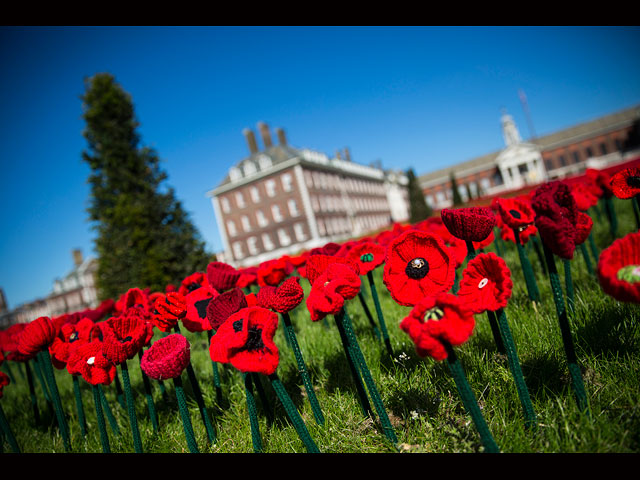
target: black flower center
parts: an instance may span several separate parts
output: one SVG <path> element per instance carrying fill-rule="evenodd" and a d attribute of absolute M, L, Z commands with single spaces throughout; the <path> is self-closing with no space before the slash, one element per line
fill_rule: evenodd
<path fill-rule="evenodd" d="M 632 187 L 635 188 L 640 188 L 640 177 L 638 176 L 628 176 L 626 179 L 627 185 Z"/>
<path fill-rule="evenodd" d="M 520 219 L 521 217 L 521 213 L 518 211 L 514 209 L 510 210 L 509 211 L 510 215 L 517 219 Z"/>
<path fill-rule="evenodd" d="M 74 341 L 78 340 L 78 334 L 77 332 L 74 332 L 70 335 L 69 339 L 69 343 L 73 343 Z"/>
<path fill-rule="evenodd" d="M 409 278 L 417 280 L 424 278 L 427 274 L 429 270 L 429 263 L 423 258 L 419 257 L 409 261 L 405 269 L 405 272 Z"/>
<path fill-rule="evenodd" d="M 190 293 L 199 288 L 200 288 L 200 284 L 194 282 L 187 285 L 186 286 L 187 289 L 189 293 Z"/>
<path fill-rule="evenodd" d="M 120 343 L 124 343 L 129 342 L 132 340 L 132 336 L 128 336 L 124 338 L 119 340 Z"/>
<path fill-rule="evenodd" d="M 365 263 L 373 261 L 373 254 L 369 253 L 368 253 L 361 255 L 360 260 Z"/>
<path fill-rule="evenodd" d="M 249 351 L 262 350 L 265 346 L 262 339 L 262 329 L 254 326 L 250 327 L 249 326 L 247 340 L 245 344 L 245 349 Z"/>
<path fill-rule="evenodd" d="M 212 298 L 213 297 L 209 298 L 208 298 L 201 300 L 195 302 L 194 305 L 198 313 L 198 316 L 202 319 L 206 318 L 207 316 L 207 307 Z"/>
<path fill-rule="evenodd" d="M 235 320 L 232 325 L 234 330 L 236 333 L 241 331 L 243 327 L 243 321 L 241 320 Z"/>

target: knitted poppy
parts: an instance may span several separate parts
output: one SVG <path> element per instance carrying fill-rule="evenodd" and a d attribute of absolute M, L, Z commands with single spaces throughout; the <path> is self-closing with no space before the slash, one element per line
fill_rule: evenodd
<path fill-rule="evenodd" d="M 129 289 L 125 294 L 124 293 L 116 303 L 116 311 L 121 313 L 132 307 L 139 307 L 144 309 L 145 311 L 149 309 L 149 303 L 147 293 L 146 295 L 144 291 L 137 287 Z"/>
<path fill-rule="evenodd" d="M 212 337 L 209 350 L 211 359 L 215 362 L 230 363 L 240 371 L 261 373 L 265 375 L 271 375 L 276 371 L 279 361 L 279 354 L 278 349 L 273 340 L 278 324 L 278 314 L 259 306 L 245 308 L 230 316 L 218 329 L 216 334 Z"/>
<path fill-rule="evenodd" d="M 304 272 L 300 272 L 304 277 L 308 279 L 310 284 L 313 285 L 318 277 L 327 269 L 329 265 L 337 263 L 347 265 L 359 275 L 359 268 L 358 263 L 348 258 L 337 257 L 331 255 L 315 254 L 308 257 L 305 267 Z"/>
<path fill-rule="evenodd" d="M 574 199 L 569 188 L 564 182 L 554 181 L 542 185 L 536 189 L 532 199 L 532 206 L 536 214 L 535 224 L 546 247 L 550 249 L 555 255 L 565 259 L 572 259 L 575 248 L 577 207 Z"/>
<path fill-rule="evenodd" d="M 310 254 L 313 255 L 319 254 L 324 255 L 335 255 L 339 251 L 341 246 L 334 242 L 330 242 L 321 247 L 318 247 L 311 249 Z"/>
<path fill-rule="evenodd" d="M 363 242 L 353 246 L 348 252 L 347 257 L 357 263 L 359 268 L 359 274 L 364 275 L 381 265 L 385 259 L 385 248 L 372 242 Z"/>
<path fill-rule="evenodd" d="M 245 298 L 247 302 L 247 306 L 258 306 L 257 297 L 255 293 L 245 294 Z"/>
<path fill-rule="evenodd" d="M 248 267 L 240 270 L 241 274 L 237 282 L 236 287 L 243 288 L 248 287 L 253 284 L 257 283 L 257 277 L 258 267 Z"/>
<path fill-rule="evenodd" d="M 640 232 L 634 232 L 614 241 L 610 246 L 602 251 L 598 263 L 598 278 L 603 291 L 617 300 L 625 302 L 640 303 Z"/>
<path fill-rule="evenodd" d="M 257 277 L 258 285 L 262 287 L 267 285 L 276 286 L 280 284 L 292 270 L 284 259 L 280 258 L 278 259 L 270 260 L 262 263 L 258 266 Z"/>
<path fill-rule="evenodd" d="M 593 226 L 593 222 L 590 216 L 582 211 L 578 211 L 576 218 L 576 227 L 575 244 L 580 245 L 584 243 L 588 238 Z"/>
<path fill-rule="evenodd" d="M 475 324 L 473 313 L 465 304 L 463 300 L 449 293 L 440 293 L 435 296 L 429 296 L 422 298 L 400 324 L 400 329 L 407 333 L 414 343 L 418 355 L 422 357 L 430 356 L 438 361 L 447 359 L 447 352 L 443 340 L 453 346 L 460 345 L 467 341 L 473 332 Z"/>
<path fill-rule="evenodd" d="M 10 384 L 10 379 L 8 375 L 1 371 L 0 372 L 0 398 L 4 397 L 3 396 L 3 388 L 8 385 Z"/>
<path fill-rule="evenodd" d="M 32 356 L 23 354 L 19 352 L 18 347 L 20 337 L 27 324 L 21 323 L 10 325 L 4 332 L 4 336 L 3 349 L 7 360 L 19 362 L 23 362 L 29 360 Z"/>
<path fill-rule="evenodd" d="M 217 262 L 211 262 L 207 267 L 207 277 L 209 285 L 218 292 L 222 292 L 234 288 L 236 285 L 241 273 L 232 266 L 225 263 L 215 261 Z"/>
<path fill-rule="evenodd" d="M 96 340 L 83 344 L 71 350 L 67 363 L 67 371 L 73 375 L 81 375 L 83 379 L 92 385 L 108 385 L 112 383 L 116 374 L 116 366 L 102 354 L 103 347 L 102 342 Z"/>
<path fill-rule="evenodd" d="M 322 274 L 317 277 L 306 300 L 306 304 L 312 321 L 317 321 L 329 314 L 338 314 L 344 305 L 344 301 L 353 298 L 358 294 L 361 285 L 361 281 L 357 272 L 345 264 L 339 263 L 335 263 L 328 266 Z"/>
<path fill-rule="evenodd" d="M 609 198 L 613 196 L 613 192 L 610 183 L 611 178 L 610 175 L 603 171 L 591 168 L 587 168 L 585 171 L 585 174 L 588 180 L 594 184 L 600 192 L 600 196 L 605 198 Z"/>
<path fill-rule="evenodd" d="M 340 249 L 335 253 L 335 256 L 340 257 L 346 257 L 352 248 L 362 243 L 370 242 L 375 243 L 369 240 L 367 241 L 361 241 L 351 240 L 346 242 L 345 242 L 340 245 Z"/>
<path fill-rule="evenodd" d="M 468 251 L 466 242 L 452 235 L 444 224 L 440 217 L 430 217 L 430 218 L 420 223 L 420 230 L 439 236 L 450 250 L 455 261 L 455 267 L 456 269 L 464 263 Z"/>
<path fill-rule="evenodd" d="M 143 310 L 138 307 L 129 307 L 125 313 L 115 317 L 112 317 L 106 321 L 103 330 L 103 338 L 102 351 L 104 356 L 110 361 L 115 364 L 122 364 L 127 360 L 132 358 L 140 351 L 147 341 L 148 331 L 147 322 Z"/>
<path fill-rule="evenodd" d="M 468 208 L 446 209 L 441 210 L 441 217 L 445 225 L 452 235 L 466 241 L 481 242 L 487 238 L 492 232 L 495 225 L 495 215 L 491 209 L 487 207 L 466 207 Z"/>
<path fill-rule="evenodd" d="M 510 272 L 504 260 L 492 252 L 478 254 L 475 258 L 469 261 L 463 273 L 457 296 L 475 313 L 481 313 L 488 310 L 495 311 L 506 306 L 511 295 L 513 285 Z"/>
<path fill-rule="evenodd" d="M 573 196 L 576 203 L 577 208 L 581 211 L 586 211 L 590 208 L 595 206 L 598 202 L 598 196 L 594 193 L 593 189 L 588 186 L 585 182 L 576 182 L 571 185 L 571 192 Z"/>
<path fill-rule="evenodd" d="M 179 320 L 185 317 L 187 312 L 187 305 L 185 297 L 181 294 L 177 292 L 169 292 L 153 304 L 153 308 L 156 313 L 153 315 L 152 320 L 155 326 L 163 332 L 167 332 L 171 330 L 175 327 Z"/>
<path fill-rule="evenodd" d="M 246 297 L 240 288 L 236 287 L 221 294 L 211 299 L 208 304 L 206 312 L 208 323 L 212 330 L 217 330 L 231 315 L 248 306 Z"/>
<path fill-rule="evenodd" d="M 521 197 L 509 198 L 498 198 L 496 202 L 500 220 L 508 227 L 512 229 L 523 229 L 533 224 L 535 220 L 535 212 L 531 206 L 530 200 L 526 197 L 522 196 Z"/>
<path fill-rule="evenodd" d="M 257 298 L 257 304 L 262 307 L 281 313 L 286 313 L 292 310 L 300 304 L 304 297 L 304 292 L 301 286 L 299 277 L 290 277 L 277 287 L 271 286 L 264 286 L 258 291 Z"/>
<path fill-rule="evenodd" d="M 538 231 L 536 225 L 530 225 L 519 231 L 519 237 L 521 245 L 526 245 L 526 244 L 530 238 L 536 235 Z M 501 238 L 505 241 L 515 242 L 515 237 L 513 229 L 508 227 L 504 224 L 500 225 L 500 232 Z"/>
<path fill-rule="evenodd" d="M 453 287 L 455 270 L 455 262 L 450 251 L 439 236 L 416 230 L 408 230 L 393 241 L 388 245 L 383 275 L 383 282 L 394 300 L 400 305 L 412 306 L 419 302 L 425 296 L 447 291 Z"/>
<path fill-rule="evenodd" d="M 622 170 L 611 176 L 609 183 L 611 190 L 615 196 L 621 199 L 627 199 L 632 198 L 639 194 L 640 194 L 640 168 L 636 167 L 631 167 Z"/>
<path fill-rule="evenodd" d="M 18 346 L 18 350 L 21 354 L 31 358 L 41 351 L 49 347 L 59 332 L 52 320 L 48 317 L 39 317 L 26 325 L 19 338 Z"/>
<path fill-rule="evenodd" d="M 177 292 L 186 297 L 190 293 L 199 288 L 208 284 L 208 279 L 206 274 L 202 272 L 196 272 L 184 278 L 180 285 Z"/>
<path fill-rule="evenodd" d="M 185 328 L 191 332 L 198 332 L 208 330 L 211 328 L 207 319 L 207 308 L 211 300 L 220 294 L 209 284 L 199 288 L 188 294 L 186 298 L 187 309 L 186 314 L 181 321 Z"/>
<path fill-rule="evenodd" d="M 75 348 L 84 343 L 88 343 L 91 338 L 91 333 L 95 325 L 93 321 L 86 317 L 75 324 L 67 323 L 61 326 L 60 331 L 51 344 L 49 348 L 53 365 L 59 369 L 65 368 L 71 349 Z"/>
<path fill-rule="evenodd" d="M 161 380 L 179 377 L 190 362 L 190 345 L 185 336 L 175 333 L 159 339 L 153 343 L 151 347 L 144 352 L 140 364 L 143 371 L 147 376 L 156 380 Z"/>
<path fill-rule="evenodd" d="M 494 241 L 495 237 L 493 231 L 491 231 L 487 237 L 483 240 L 478 242 L 474 241 L 472 243 L 473 246 L 476 251 L 481 250 L 489 246 Z"/>

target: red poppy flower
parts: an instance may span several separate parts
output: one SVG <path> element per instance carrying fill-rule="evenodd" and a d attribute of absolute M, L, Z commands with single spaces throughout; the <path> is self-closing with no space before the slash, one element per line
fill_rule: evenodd
<path fill-rule="evenodd" d="M 532 201 L 532 206 L 536 214 L 535 224 L 546 247 L 559 257 L 572 260 L 575 247 L 577 206 L 569 188 L 564 182 L 554 181 L 542 185 L 536 189 Z"/>
<path fill-rule="evenodd" d="M 306 300 L 307 307 L 312 321 L 317 321 L 329 314 L 336 314 L 342 309 L 345 300 L 354 298 L 360 290 L 361 282 L 360 278 L 357 272 L 345 264 L 339 263 L 335 263 L 328 266 L 322 274 L 317 277 Z"/>
<path fill-rule="evenodd" d="M 1 371 L 0 372 L 0 398 L 4 397 L 3 396 L 3 388 L 8 385 L 10 384 L 10 379 L 8 375 Z"/>
<path fill-rule="evenodd" d="M 185 317 L 187 312 L 187 305 L 185 297 L 179 293 L 175 292 L 170 292 L 155 302 L 153 306 L 154 314 L 152 320 L 155 326 L 162 331 L 167 332 L 171 330 L 175 327 L 179 320 Z"/>
<path fill-rule="evenodd" d="M 599 191 L 601 197 L 609 198 L 613 196 L 613 192 L 610 185 L 610 175 L 603 171 L 591 168 L 587 168 L 585 171 L 585 174 L 588 180 L 594 184 Z"/>
<path fill-rule="evenodd" d="M 585 242 L 589 236 L 593 226 L 593 221 L 589 215 L 579 210 L 576 217 L 576 227 L 575 244 L 579 245 Z"/>
<path fill-rule="evenodd" d="M 445 209 L 441 210 L 441 217 L 449 232 L 456 237 L 466 241 L 481 242 L 487 238 L 492 232 L 495 225 L 495 215 L 489 207 L 468 207 L 467 208 Z"/>
<path fill-rule="evenodd" d="M 253 284 L 257 283 L 257 277 L 258 267 L 249 267 L 244 269 L 240 270 L 241 274 L 237 282 L 236 287 L 243 288 L 248 287 Z"/>
<path fill-rule="evenodd" d="M 581 211 L 586 211 L 590 208 L 598 204 L 598 198 L 593 189 L 588 186 L 585 182 L 576 182 L 571 185 L 571 192 L 573 196 L 576 203 L 577 208 Z"/>
<path fill-rule="evenodd" d="M 630 167 L 625 169 L 624 169 L 611 176 L 609 184 L 612 191 L 615 196 L 621 199 L 628 199 L 640 194 L 640 168 L 636 167 Z"/>
<path fill-rule="evenodd" d="M 246 297 L 240 288 L 236 287 L 221 294 L 211 299 L 206 309 L 207 321 L 212 330 L 216 330 L 233 314 L 243 308 L 246 308 L 248 305 Z"/>
<path fill-rule="evenodd" d="M 419 302 L 423 297 L 447 291 L 453 286 L 455 271 L 455 261 L 452 257 L 452 253 L 439 236 L 416 230 L 409 230 L 397 238 L 389 244 L 383 274 L 383 282 L 394 300 L 400 305 L 411 306 Z"/>
<path fill-rule="evenodd" d="M 535 220 L 535 212 L 531 206 L 530 200 L 526 197 L 522 196 L 523 197 L 507 198 L 498 198 L 496 202 L 500 219 L 508 227 L 512 229 L 523 229 L 533 224 Z"/>
<path fill-rule="evenodd" d="M 276 371 L 279 361 L 279 354 L 278 349 L 273 340 L 278 324 L 278 314 L 261 307 L 247 307 L 232 315 L 223 323 L 212 338 L 210 345 L 210 357 L 215 362 L 230 363 L 240 371 L 261 373 L 265 375 L 271 375 Z"/>
<path fill-rule="evenodd" d="M 116 311 L 120 313 L 125 312 L 128 308 L 135 307 L 142 307 L 146 312 L 149 308 L 149 303 L 147 294 L 139 288 L 135 287 L 130 289 L 124 294 L 120 298 L 116 304 Z"/>
<path fill-rule="evenodd" d="M 352 240 L 345 242 L 340 245 L 340 248 L 334 255 L 338 257 L 347 257 L 351 249 L 361 243 L 365 243 L 368 241 L 363 241 Z M 375 242 L 373 242 L 369 240 L 369 242 L 373 243 Z"/>
<path fill-rule="evenodd" d="M 609 295 L 618 300 L 625 302 L 640 303 L 640 232 L 634 232 L 614 241 L 610 246 L 602 251 L 598 263 L 598 276 L 602 290 Z"/>
<path fill-rule="evenodd" d="M 257 304 L 265 308 L 281 313 L 286 313 L 292 310 L 299 305 L 304 297 L 304 292 L 299 282 L 300 277 L 290 277 L 277 287 L 271 286 L 264 286 L 258 291 L 257 298 Z"/>
<path fill-rule="evenodd" d="M 199 288 L 208 284 L 208 279 L 206 274 L 201 272 L 196 272 L 184 278 L 177 292 L 186 297 L 190 293 Z"/>
<path fill-rule="evenodd" d="M 25 355 L 19 352 L 18 348 L 20 337 L 27 324 L 21 323 L 10 325 L 4 332 L 4 342 L 3 347 L 6 359 L 11 361 L 22 362 L 29 360 L 33 356 Z"/>
<path fill-rule="evenodd" d="M 67 371 L 73 375 L 81 375 L 83 379 L 92 385 L 108 385 L 112 383 L 116 374 L 116 366 L 102 354 L 103 346 L 102 342 L 96 340 L 83 344 L 71 350 L 67 363 Z"/>
<path fill-rule="evenodd" d="M 295 267 L 293 268 L 298 268 L 302 266 L 306 263 L 306 255 L 302 254 L 300 255 L 291 257 L 287 257 L 288 261 Z"/>
<path fill-rule="evenodd" d="M 208 330 L 211 328 L 207 319 L 207 309 L 209 302 L 220 294 L 210 285 L 206 285 L 186 295 L 187 309 L 186 317 L 182 318 L 182 323 L 189 332 L 198 332 Z"/>
<path fill-rule="evenodd" d="M 457 296 L 475 313 L 481 313 L 488 310 L 495 311 L 506 306 L 511 295 L 513 285 L 508 267 L 503 259 L 491 252 L 478 254 L 475 258 L 469 261 L 463 273 Z"/>
<path fill-rule="evenodd" d="M 332 264 L 338 263 L 349 266 L 356 274 L 360 275 L 358 264 L 349 258 L 345 258 L 328 255 L 317 254 L 315 255 L 310 255 L 305 266 L 304 274 L 300 272 L 304 277 L 308 279 L 311 285 L 313 285 L 318 277 Z"/>
<path fill-rule="evenodd" d="M 258 305 L 257 298 L 257 297 L 255 293 L 245 294 L 245 298 L 247 302 L 247 306 L 254 306 Z"/>
<path fill-rule="evenodd" d="M 520 243 L 525 246 L 530 238 L 536 235 L 538 231 L 535 225 L 529 225 L 519 232 Z M 506 226 L 503 223 L 500 227 L 500 235 L 503 240 L 515 243 L 515 237 L 513 229 Z"/>
<path fill-rule="evenodd" d="M 493 231 L 491 231 L 487 237 L 482 241 L 478 242 L 474 241 L 472 243 L 473 246 L 476 251 L 481 250 L 489 246 L 494 241 L 495 237 Z"/>
<path fill-rule="evenodd" d="M 385 248 L 372 242 L 362 242 L 352 247 L 347 255 L 347 257 L 358 264 L 359 272 L 360 275 L 364 275 L 373 270 L 384 263 L 386 251 Z"/>
<path fill-rule="evenodd" d="M 77 347 L 84 343 L 88 343 L 91 338 L 91 333 L 95 325 L 93 321 L 85 317 L 76 324 L 66 323 L 60 329 L 59 335 L 54 339 L 49 348 L 53 365 L 59 369 L 65 368 L 71 349 Z"/>
<path fill-rule="evenodd" d="M 147 322 L 144 311 L 138 307 L 129 307 L 125 313 L 116 317 L 112 317 L 106 321 L 102 331 L 103 335 L 103 355 L 110 361 L 115 364 L 122 364 L 127 360 L 132 358 L 140 351 L 147 341 L 148 331 Z"/>
<path fill-rule="evenodd" d="M 340 245 L 334 242 L 329 242 L 322 247 L 318 247 L 311 249 L 310 254 L 311 255 L 321 254 L 322 255 L 334 255 L 340 250 Z"/>
<path fill-rule="evenodd" d="M 293 269 L 292 265 L 287 263 L 284 259 L 280 258 L 278 259 L 270 260 L 260 264 L 257 271 L 257 277 L 258 285 L 262 287 L 267 285 L 276 286 L 280 284 Z"/>
<path fill-rule="evenodd" d="M 473 332 L 475 321 L 472 311 L 465 305 L 463 300 L 449 293 L 441 293 L 434 296 L 429 296 L 422 298 L 400 324 L 400 329 L 407 333 L 415 344 L 416 351 L 421 357 L 430 356 L 438 361 L 447 359 L 447 352 L 443 340 L 453 346 L 457 346 L 466 342 Z"/>
<path fill-rule="evenodd" d="M 236 285 L 241 273 L 232 266 L 225 263 L 215 261 L 217 262 L 211 262 L 207 267 L 207 277 L 210 288 L 211 287 L 218 292 L 222 292 L 236 287 Z"/>
<path fill-rule="evenodd" d="M 156 380 L 161 380 L 179 377 L 190 362 L 190 345 L 185 336 L 175 333 L 162 338 L 154 342 L 150 348 L 145 351 L 141 359 L 141 368 L 147 376 Z"/>
<path fill-rule="evenodd" d="M 19 338 L 18 350 L 21 354 L 31 358 L 35 356 L 40 351 L 48 348 L 58 334 L 58 330 L 52 320 L 48 317 L 39 317 L 26 325 Z"/>

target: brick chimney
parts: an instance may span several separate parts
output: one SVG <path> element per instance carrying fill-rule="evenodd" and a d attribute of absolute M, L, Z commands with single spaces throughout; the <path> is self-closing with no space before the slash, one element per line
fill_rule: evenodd
<path fill-rule="evenodd" d="M 286 146 L 287 144 L 285 133 L 283 129 L 281 128 L 276 128 L 276 132 L 280 146 Z"/>
<path fill-rule="evenodd" d="M 257 126 L 261 135 L 265 149 L 270 147 L 272 146 L 272 142 L 270 134 L 268 125 L 266 123 L 262 122 L 258 122 Z"/>
<path fill-rule="evenodd" d="M 350 152 L 348 148 L 349 147 L 344 147 L 345 160 L 350 162 L 351 160 Z"/>
<path fill-rule="evenodd" d="M 82 263 L 83 262 L 83 258 L 82 251 L 79 249 L 73 249 L 72 251 L 72 255 L 75 267 L 79 267 Z"/>
<path fill-rule="evenodd" d="M 258 152 L 257 142 L 256 141 L 255 136 L 252 130 L 248 128 L 242 129 L 249 148 L 250 154 L 253 154 Z"/>

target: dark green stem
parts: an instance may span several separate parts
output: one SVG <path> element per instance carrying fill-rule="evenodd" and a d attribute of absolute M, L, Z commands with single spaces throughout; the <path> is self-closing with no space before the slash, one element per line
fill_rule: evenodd
<path fill-rule="evenodd" d="M 613 240 L 617 237 L 618 222 L 617 217 L 614 206 L 612 197 L 604 197 L 604 203 L 606 214 L 610 224 L 610 233 Z"/>
<path fill-rule="evenodd" d="M 468 240 L 465 240 L 467 248 L 467 253 L 466 257 L 468 261 L 472 260 L 477 254 L 477 253 L 474 246 L 472 241 Z"/>
<path fill-rule="evenodd" d="M 187 406 L 186 398 L 183 389 L 181 377 L 179 376 L 173 379 L 177 401 L 183 425 L 185 436 L 190 453 L 199 453 L 193 429 L 189 412 Z"/>
<path fill-rule="evenodd" d="M 216 392 L 216 399 L 218 403 L 222 403 L 222 391 L 221 384 L 218 367 L 217 362 L 211 360 L 212 369 L 213 373 L 214 385 Z M 210 345 L 214 331 L 212 330 L 207 330 L 208 340 Z"/>
<path fill-rule="evenodd" d="M 58 424 L 63 441 L 64 447 L 66 451 L 71 451 L 69 432 L 68 426 L 60 398 L 59 391 L 57 385 L 49 352 L 47 348 L 46 348 L 39 353 L 42 359 L 42 364 L 46 379 L 48 380 L 50 392 L 52 397 L 56 413 Z"/>
<path fill-rule="evenodd" d="M 599 260 L 599 250 L 595 243 L 593 232 L 591 232 L 588 237 L 589 245 L 592 254 L 594 258 L 595 263 L 597 264 Z"/>
<path fill-rule="evenodd" d="M 140 366 L 140 370 L 143 382 L 144 390 L 147 403 L 147 407 L 152 425 L 154 433 L 157 433 L 159 429 L 158 418 L 152 393 L 151 384 L 149 379 Z M 142 360 L 143 353 L 142 349 L 138 353 L 138 358 L 140 363 Z"/>
<path fill-rule="evenodd" d="M 388 332 L 384 318 L 378 295 L 374 280 L 372 271 L 367 272 L 367 276 L 375 307 L 378 319 L 382 333 L 384 343 L 390 356 L 393 356 L 393 350 L 390 341 Z"/>
<path fill-rule="evenodd" d="M 113 414 L 107 399 L 101 386 L 102 385 L 98 385 L 98 390 L 100 397 L 102 407 L 112 430 L 115 435 L 120 436 L 120 430 L 117 422 Z"/>
<path fill-rule="evenodd" d="M 19 453 L 21 452 L 18 444 L 11 428 L 8 422 L 1 404 L 0 405 L 0 431 L 4 432 L 4 433 L 11 448 L 14 453 Z M 0 442 L 2 441 L 0 438 Z"/>
<path fill-rule="evenodd" d="M 372 315 L 365 300 L 361 289 L 358 293 L 358 297 L 362 307 L 367 317 L 370 324 L 377 339 L 380 340 L 380 333 L 376 323 L 372 316 Z"/>
<path fill-rule="evenodd" d="M 143 453 L 142 446 L 135 408 L 134 402 L 131 389 L 130 380 L 126 359 L 121 365 L 121 369 L 124 386 L 124 390 L 129 418 L 133 437 L 134 448 L 136 453 Z"/>
<path fill-rule="evenodd" d="M 77 375 L 72 375 L 72 379 L 77 412 L 78 416 L 78 423 L 80 424 L 81 434 L 84 438 L 86 436 L 87 430 L 86 420 L 85 415 L 81 392 L 79 382 Z"/>
<path fill-rule="evenodd" d="M 567 300 L 567 306 L 569 314 L 573 314 L 574 310 L 574 289 L 571 272 L 571 261 L 567 259 L 563 259 L 563 263 L 565 278 L 565 285 Z"/>
<path fill-rule="evenodd" d="M 583 243 L 579 245 L 579 247 L 580 251 L 585 261 L 587 269 L 589 274 L 592 275 L 594 274 L 594 271 L 592 263 L 588 252 L 586 247 L 584 243 Z"/>
<path fill-rule="evenodd" d="M 97 420 L 100 437 L 102 448 L 103 453 L 111 453 L 110 448 L 109 441 L 106 429 L 104 417 L 102 407 L 102 396 L 103 394 L 99 385 L 93 385 L 92 387 Z"/>
<path fill-rule="evenodd" d="M 260 376 L 256 373 L 250 372 L 249 375 L 251 376 L 253 384 L 257 391 L 262 405 L 262 408 L 266 415 L 269 424 L 272 424 L 274 420 L 273 413 L 271 406 L 265 391 L 262 384 Z"/>
<path fill-rule="evenodd" d="M 538 236 L 535 235 L 531 237 L 534 248 L 539 261 L 540 266 L 542 271 L 545 276 L 548 276 L 548 272 L 546 266 L 546 264 Z"/>
<path fill-rule="evenodd" d="M 487 310 L 486 312 L 498 352 L 502 354 L 506 354 L 506 350 L 503 341 L 495 314 L 493 311 Z"/>
<path fill-rule="evenodd" d="M 523 272 L 528 293 L 529 299 L 536 302 L 540 302 L 540 293 L 533 272 L 531 264 L 522 244 L 520 241 L 519 233 L 516 227 L 513 231 L 520 262 Z"/>
<path fill-rule="evenodd" d="M 632 207 L 634 214 L 634 215 L 636 222 L 636 226 L 637 230 L 640 230 L 640 195 L 635 195 L 635 196 L 631 198 Z"/>
<path fill-rule="evenodd" d="M 503 244 L 499 228 L 494 228 L 494 235 L 495 239 L 494 244 L 495 244 L 496 252 L 499 257 L 503 257 Z"/>
<path fill-rule="evenodd" d="M 33 410 L 34 418 L 34 422 L 36 426 L 40 424 L 40 415 L 35 390 L 35 386 L 33 380 L 33 376 L 28 361 L 24 362 L 29 389 L 31 402 Z"/>
<path fill-rule="evenodd" d="M 246 402 L 249 416 L 253 448 L 255 453 L 262 453 L 262 443 L 259 426 L 257 411 L 257 406 L 256 404 L 252 386 L 252 376 L 248 373 L 242 372 L 245 388 Z"/>

